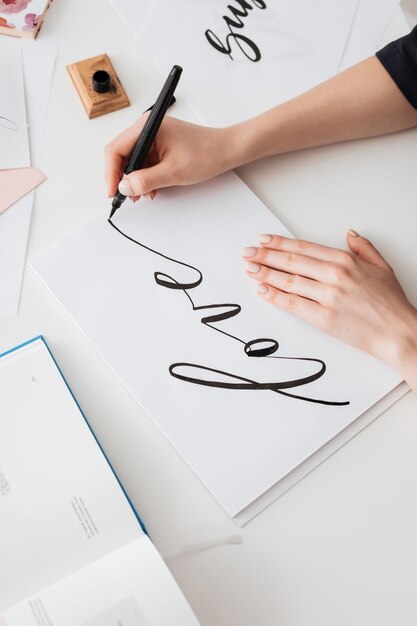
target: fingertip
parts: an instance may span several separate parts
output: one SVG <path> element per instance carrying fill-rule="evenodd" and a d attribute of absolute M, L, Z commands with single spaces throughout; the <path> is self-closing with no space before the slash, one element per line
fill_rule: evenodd
<path fill-rule="evenodd" d="M 260 295 L 264 296 L 268 293 L 269 289 L 268 289 L 267 285 L 261 283 L 257 285 L 257 293 Z"/>
<path fill-rule="evenodd" d="M 346 241 L 350 250 L 355 253 L 357 253 L 359 242 L 361 238 L 357 231 L 350 229 L 346 234 Z"/>
<path fill-rule="evenodd" d="M 125 178 L 124 176 L 120 182 L 119 181 L 118 188 L 119 192 L 127 197 L 132 197 L 139 194 L 135 194 L 129 179 L 129 177 L 125 176 Z"/>
<path fill-rule="evenodd" d="M 118 184 L 119 180 L 116 175 L 107 175 L 105 179 L 105 183 L 107 188 L 108 196 L 109 198 L 114 196 L 117 192 Z"/>
<path fill-rule="evenodd" d="M 273 236 L 269 234 L 262 234 L 258 236 L 260 243 L 266 245 L 272 242 L 273 240 Z"/>

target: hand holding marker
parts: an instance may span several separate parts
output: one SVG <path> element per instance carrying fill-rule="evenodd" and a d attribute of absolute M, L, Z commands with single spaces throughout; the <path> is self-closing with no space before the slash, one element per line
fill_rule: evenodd
<path fill-rule="evenodd" d="M 140 169 L 144 165 L 149 152 L 166 113 L 166 112 L 172 101 L 173 95 L 180 78 L 182 71 L 180 66 L 174 65 L 159 95 L 130 155 L 124 174 L 127 175 L 136 170 Z M 127 197 L 118 191 L 112 202 L 112 206 L 109 218 L 109 221 Z"/>

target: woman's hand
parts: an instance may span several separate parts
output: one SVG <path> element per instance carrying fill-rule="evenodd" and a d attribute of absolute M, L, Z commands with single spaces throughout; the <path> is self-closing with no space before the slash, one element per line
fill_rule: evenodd
<path fill-rule="evenodd" d="M 121 180 L 126 162 L 148 116 L 144 115 L 132 126 L 123 132 L 106 146 L 106 180 L 109 196 L 114 196 L 118 188 L 124 195 L 136 198 L 142 195 L 148 195 L 153 198 L 157 189 L 173 185 L 188 185 L 206 180 L 236 166 L 234 160 L 236 152 L 233 146 L 235 134 L 232 129 L 209 128 L 181 121 L 174 118 L 165 117 L 148 157 L 148 161 L 145 168 L 134 172 Z"/>
<path fill-rule="evenodd" d="M 260 247 L 245 248 L 243 255 L 246 262 L 246 275 L 259 282 L 258 291 L 261 297 L 280 308 L 293 313 L 328 333 L 389 363 L 402 374 L 413 389 L 417 392 L 417 311 L 408 301 L 390 266 L 370 242 L 353 231 L 348 231 L 347 242 L 351 252 L 278 236 L 260 235 Z"/>

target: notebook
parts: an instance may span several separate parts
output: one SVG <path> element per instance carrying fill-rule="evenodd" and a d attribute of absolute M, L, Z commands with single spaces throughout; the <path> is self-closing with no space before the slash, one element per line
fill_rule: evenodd
<path fill-rule="evenodd" d="M 91 626 L 135 626 L 175 624 L 181 626 L 198 624 L 184 597 L 146 533 L 143 525 L 93 434 L 42 337 L 37 337 L 0 356 L 0 626 L 76 625 Z"/>

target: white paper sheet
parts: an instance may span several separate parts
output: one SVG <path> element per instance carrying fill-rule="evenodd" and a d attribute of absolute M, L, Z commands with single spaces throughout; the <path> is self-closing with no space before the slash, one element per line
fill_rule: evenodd
<path fill-rule="evenodd" d="M 0 215 L 0 315 L 17 315 L 24 269 L 34 195 L 34 192 L 30 192 L 6 211 Z"/>
<path fill-rule="evenodd" d="M 38 340 L 20 349 L 0 358 L 0 578 L 0 610 L 53 583 L 141 536 L 143 532 L 127 500 L 103 454 L 99 448 L 43 341 Z"/>
<path fill-rule="evenodd" d="M 335 74 L 338 70 L 357 5 L 357 0 L 318 0 L 314 3 L 304 0 L 283 0 L 279 3 L 249 2 L 251 9 L 242 9 L 243 17 L 234 17 L 229 5 L 223 0 L 209 2 L 184 0 L 156 0 L 149 10 L 136 42 L 135 49 L 140 54 L 153 56 L 167 72 L 175 62 L 185 69 L 178 88 L 178 94 L 184 96 L 206 123 L 217 125 L 227 125 L 257 114 L 300 93 Z M 229 27 L 227 20 L 233 19 L 239 27 Z M 216 46 L 230 51 L 230 55 L 217 50 Z"/>
<path fill-rule="evenodd" d="M 30 160 L 28 138 L 22 63 L 20 48 L 12 47 L 0 40 L 0 169 L 10 169 L 30 166 Z"/>
<path fill-rule="evenodd" d="M 7 214 L 0 215 L 0 315 L 15 315 L 18 311 L 20 295 L 24 269 L 34 194 L 31 193 L 11 207 Z M 30 149 L 33 163 L 38 166 L 48 106 L 50 89 L 54 70 L 55 56 L 52 52 L 36 52 L 26 43 L 13 40 L 7 42 L 7 51 L 15 49 L 20 51 L 20 44 L 24 48 L 22 53 L 29 129 Z M 6 48 L 0 41 L 0 52 Z M 30 42 L 32 46 L 37 44 Z"/>
<path fill-rule="evenodd" d="M 6 621 L 7 626 L 37 626 L 42 623 L 54 626 L 198 626 L 198 622 L 159 554 L 146 536 L 141 538 L 99 560 L 75 574 L 46 589 L 4 612 L 3 617 Z M 40 623 L 40 616 L 44 621 Z"/>
<path fill-rule="evenodd" d="M 24 48 L 22 54 L 27 102 L 27 111 L 30 149 L 32 165 L 39 165 L 48 108 L 51 85 L 55 63 L 55 54 L 48 52 L 36 52 Z"/>
<path fill-rule="evenodd" d="M 192 311 L 191 302 L 183 291 L 165 288 L 155 282 L 154 272 L 162 272 L 180 281 L 196 281 L 196 271 L 168 261 L 126 240 L 107 223 L 105 214 L 33 261 L 36 272 L 170 440 L 231 516 L 235 516 L 399 384 L 401 378 L 389 367 L 366 354 L 345 345 L 262 301 L 255 293 L 254 283 L 243 274 L 240 248 L 256 243 L 259 232 L 288 233 L 282 225 L 233 173 L 202 185 L 159 192 L 156 201 L 123 207 L 116 215 L 115 224 L 130 236 L 163 253 L 200 269 L 204 277 L 201 285 L 187 291 L 196 306 L 237 302 L 242 308 L 240 315 L 212 324 L 219 332 L 200 322 L 203 317 L 231 307 Z M 273 356 L 323 359 L 328 369 L 322 377 L 306 385 L 283 387 L 281 392 L 332 402 L 351 402 L 346 406 L 326 406 L 255 388 L 258 383 L 275 383 L 307 377 L 321 369 L 317 362 L 268 358 L 247 358 L 244 342 L 264 337 L 278 340 L 280 348 Z M 256 383 L 243 390 L 208 387 L 172 377 L 169 367 L 176 363 L 188 363 L 226 372 Z M 175 374 L 236 384 L 241 380 L 182 365 L 174 367 Z"/>
<path fill-rule="evenodd" d="M 152 4 L 152 0 L 111 0 L 114 7 L 132 30 L 135 35 L 139 33 L 142 25 L 146 18 L 148 11 Z"/>
<path fill-rule="evenodd" d="M 379 46 L 380 41 L 388 26 L 395 12 L 399 5 L 399 0 L 360 0 L 357 11 L 343 57 L 340 68 L 342 70 L 370 56 L 376 52 Z"/>

